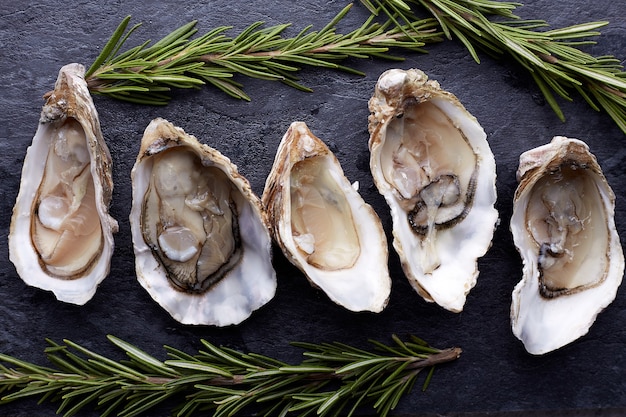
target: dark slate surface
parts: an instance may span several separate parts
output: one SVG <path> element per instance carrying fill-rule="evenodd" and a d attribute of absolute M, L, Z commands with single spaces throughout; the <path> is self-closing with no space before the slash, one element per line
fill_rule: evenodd
<path fill-rule="evenodd" d="M 525 73 L 509 62 L 495 62 L 484 55 L 478 66 L 460 45 L 451 42 L 429 47 L 430 55 L 408 54 L 401 64 L 377 60 L 353 61 L 349 64 L 367 73 L 364 78 L 324 70 L 305 69 L 301 74 L 304 83 L 316 91 L 312 94 L 298 92 L 280 84 L 241 78 L 253 102 L 236 101 L 212 89 L 176 92 L 170 105 L 163 108 L 142 107 L 96 97 L 105 137 L 113 154 L 115 189 L 110 213 L 120 222 L 111 272 L 89 304 L 78 307 L 57 302 L 50 293 L 25 286 L 8 260 L 7 237 L 12 207 L 19 187 L 21 165 L 37 125 L 43 94 L 51 89 L 60 66 L 74 61 L 89 65 L 121 19 L 131 13 L 134 22 L 144 22 L 133 40 L 157 39 L 186 22 L 197 18 L 200 34 L 220 25 L 233 25 L 236 30 L 261 19 L 269 24 L 293 22 L 292 35 L 310 23 L 318 30 L 345 5 L 346 1 L 213 1 L 109 2 L 86 0 L 73 3 L 51 0 L 43 2 L 3 1 L 0 8 L 0 300 L 0 352 L 43 363 L 44 338 L 69 339 L 119 359 L 119 353 L 106 342 L 106 334 L 114 334 L 162 358 L 164 343 L 194 353 L 201 337 L 233 348 L 259 352 L 297 363 L 301 353 L 287 345 L 289 341 L 342 341 L 366 347 L 368 337 L 388 341 L 391 334 L 417 334 L 437 347 L 460 346 L 465 352 L 456 363 L 439 368 L 427 392 L 414 391 L 400 402 L 397 415 L 491 413 L 538 410 L 561 410 L 580 416 L 580 410 L 593 410 L 596 415 L 626 412 L 626 295 L 622 287 L 614 303 L 601 314 L 587 336 L 558 351 L 539 358 L 528 355 L 509 329 L 510 293 L 521 275 L 521 263 L 508 232 L 519 153 L 545 143 L 558 134 L 587 140 L 617 195 L 616 223 L 623 242 L 626 238 L 626 170 L 626 138 L 606 115 L 594 113 L 580 100 L 562 105 L 568 120 L 560 123 Z M 274 256 L 280 284 L 275 299 L 241 325 L 223 329 L 180 325 L 169 317 L 136 282 L 128 218 L 131 196 L 130 173 L 144 128 L 154 116 L 165 117 L 232 158 L 260 195 L 280 139 L 292 120 L 302 120 L 335 151 L 350 181 L 360 181 L 362 195 L 377 211 L 389 235 L 391 223 L 384 201 L 374 188 L 368 168 L 367 103 L 379 74 L 394 66 L 420 68 L 458 97 L 483 125 L 497 162 L 498 209 L 502 218 L 490 250 L 479 262 L 481 274 L 463 312 L 455 315 L 422 300 L 408 285 L 393 251 L 389 263 L 394 287 L 388 308 L 379 315 L 350 313 L 331 303 L 324 294 L 310 287 L 301 274 L 278 253 Z M 524 18 L 546 18 L 555 27 L 593 20 L 610 20 L 593 52 L 626 58 L 626 11 L 622 0 L 531 0 L 517 12 Z M 24 401 L 0 407 L 1 416 L 53 415 L 56 406 Z M 360 25 L 368 12 L 358 3 L 339 28 L 345 32 Z"/>

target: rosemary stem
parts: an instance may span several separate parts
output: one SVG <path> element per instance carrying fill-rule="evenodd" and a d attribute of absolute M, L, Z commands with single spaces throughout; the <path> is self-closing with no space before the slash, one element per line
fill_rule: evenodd
<path fill-rule="evenodd" d="M 428 357 L 422 360 L 411 363 L 408 367 L 412 369 L 425 368 L 442 364 L 453 361 L 459 358 L 462 352 L 462 349 L 457 347 L 444 349 L 437 353 L 429 355 Z"/>

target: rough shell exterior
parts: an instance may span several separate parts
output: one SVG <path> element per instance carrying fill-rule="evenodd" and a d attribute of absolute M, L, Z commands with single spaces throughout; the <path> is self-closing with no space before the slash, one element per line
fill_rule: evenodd
<path fill-rule="evenodd" d="M 512 294 L 511 319 L 513 332 L 523 343 L 528 352 L 539 355 L 558 349 L 586 334 L 600 312 L 614 300 L 624 272 L 624 256 L 614 222 L 615 197 L 596 160 L 585 143 L 579 140 L 556 136 L 550 143 L 528 151 L 522 154 L 517 175 L 519 182 L 514 199 L 514 207 L 510 227 L 517 248 L 523 260 L 523 278 L 516 286 Z M 593 224 L 592 216 L 575 214 L 582 218 L 583 228 L 589 230 L 591 242 L 570 242 L 575 257 L 569 262 L 580 262 L 579 270 L 591 264 L 591 269 L 600 272 L 600 277 L 586 277 L 589 283 L 548 296 L 542 295 L 541 272 L 539 247 L 529 230 L 532 220 L 527 213 L 530 199 L 539 183 L 549 177 L 558 176 L 562 166 L 574 166 L 578 175 L 586 177 L 595 184 L 594 192 L 585 193 L 580 186 L 576 186 L 583 203 L 591 207 L 593 212 L 603 220 L 605 224 Z M 575 248 L 602 248 L 605 253 L 594 256 Z M 605 259 L 606 267 L 598 266 Z M 575 234 L 566 239 L 577 239 Z M 593 201 L 594 195 L 598 196 L 598 201 Z M 577 212 L 583 211 L 580 207 L 576 207 Z"/>
<path fill-rule="evenodd" d="M 111 157 L 101 132 L 98 116 L 84 78 L 84 67 L 79 64 L 70 64 L 61 68 L 54 89 L 48 96 L 42 110 L 38 128 L 24 161 L 20 189 L 13 212 L 9 241 L 10 258 L 22 279 L 29 285 L 53 292 L 58 299 L 65 302 L 82 305 L 92 298 L 99 283 L 109 274 L 110 262 L 114 247 L 113 233 L 118 231 L 118 224 L 108 213 L 113 187 Z M 89 167 L 94 184 L 96 207 L 103 239 L 101 252 L 91 268 L 87 271 L 70 279 L 62 279 L 52 276 L 43 269 L 41 257 L 34 248 L 31 236 L 31 223 L 38 191 L 43 177 L 47 157 L 54 131 L 66 121 L 71 119 L 77 121 L 84 131 L 90 160 Z"/>
<path fill-rule="evenodd" d="M 262 215 L 260 200 L 253 192 L 247 180 L 237 171 L 237 167 L 226 157 L 213 148 L 199 143 L 197 139 L 163 119 L 155 119 L 146 128 L 139 153 L 132 171 L 133 202 L 130 217 L 131 229 L 136 260 L 136 274 L 139 282 L 159 304 L 179 322 L 186 324 L 226 326 L 240 323 L 273 298 L 276 288 L 276 275 L 272 265 L 270 235 Z M 237 200 L 245 201 L 238 207 L 243 255 L 239 262 L 216 283 L 203 293 L 194 294 L 175 289 L 166 276 L 166 269 L 143 239 L 141 221 L 143 200 L 149 183 L 152 170 L 152 157 L 166 150 L 190 150 L 200 158 L 202 165 L 219 168 L 226 176 L 238 193 Z"/>
<path fill-rule="evenodd" d="M 437 82 L 429 79 L 422 71 L 414 69 L 408 70 L 391 69 L 380 75 L 373 95 L 369 102 L 370 167 L 376 186 L 389 205 L 393 222 L 393 245 L 400 257 L 405 274 L 416 291 L 427 301 L 433 301 L 450 311 L 457 312 L 462 310 L 468 293 L 474 287 L 478 275 L 477 258 L 483 256 L 489 248 L 498 219 L 498 214 L 494 206 L 496 200 L 495 177 L 495 161 L 486 139 L 486 134 L 473 116 L 469 114 L 455 96 L 441 89 Z M 391 130 L 396 136 L 404 129 L 394 127 L 411 115 L 406 112 L 415 112 L 425 103 L 434 111 L 442 115 L 439 119 L 446 119 L 447 129 L 455 132 L 455 137 L 462 138 L 461 144 L 474 160 L 473 173 L 467 189 L 472 188 L 472 198 L 467 198 L 463 216 L 458 216 L 459 221 L 450 227 L 445 226 L 436 232 L 436 237 L 428 242 L 414 231 L 405 206 L 407 199 L 388 179 L 383 171 L 384 164 L 396 163 L 396 157 L 389 154 L 385 149 Z M 435 134 L 430 140 L 432 144 L 441 149 L 446 159 L 451 160 L 458 151 L 457 145 L 447 145 L 448 136 Z M 424 158 L 424 165 L 437 160 L 437 155 Z M 439 265 L 426 265 L 431 258 L 438 258 Z M 402 140 L 408 143 L 419 139 L 406 135 Z M 423 166 L 408 167 L 415 171 L 421 171 Z M 423 249 L 429 245 L 429 252 Z M 439 136 L 436 144 L 434 138 Z"/>
<path fill-rule="evenodd" d="M 267 179 L 262 199 L 273 235 L 286 257 L 304 273 L 312 285 L 321 289 L 336 303 L 352 311 L 364 311 L 381 312 L 386 305 L 390 294 L 391 284 L 387 265 L 388 261 L 387 241 L 379 218 L 370 206 L 366 204 L 345 176 L 338 160 L 325 144 L 311 132 L 304 122 L 293 122 L 286 132 L 279 146 L 272 169 Z M 337 205 L 336 201 L 345 201 L 348 207 L 340 211 L 352 218 L 342 223 L 354 225 L 359 253 L 352 265 L 331 270 L 314 264 L 302 249 L 302 242 L 298 242 L 292 219 L 292 210 L 295 203 L 292 199 L 292 182 L 294 173 L 302 163 L 314 159 L 322 165 L 322 170 L 329 175 L 327 188 L 323 183 L 313 194 L 325 194 L 331 187 L 337 192 L 326 199 L 329 206 Z M 319 222 L 324 222 L 331 216 L 329 209 Z M 338 236 L 338 240 L 344 236 Z"/>

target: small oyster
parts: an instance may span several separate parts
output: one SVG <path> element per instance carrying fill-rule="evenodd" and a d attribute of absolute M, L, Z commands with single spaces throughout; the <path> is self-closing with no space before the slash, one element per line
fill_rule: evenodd
<path fill-rule="evenodd" d="M 624 257 L 614 221 L 614 195 L 596 160 L 585 143 L 579 140 L 557 136 L 549 143 L 521 154 L 517 175 L 519 182 L 514 199 L 514 207 L 510 227 L 515 244 L 523 259 L 523 277 L 512 293 L 511 319 L 513 332 L 523 343 L 529 354 L 543 354 L 559 348 L 586 334 L 600 312 L 614 300 L 624 272 Z"/>
<path fill-rule="evenodd" d="M 263 218 L 259 199 L 252 191 L 248 181 L 239 174 L 235 165 L 215 149 L 199 143 L 197 139 L 163 119 L 155 119 L 149 124 L 144 133 L 139 153 L 131 174 L 133 194 L 130 222 L 136 261 L 136 272 L 139 282 L 160 305 L 181 323 L 223 326 L 240 323 L 273 298 L 276 288 L 276 275 L 271 262 L 271 238 Z"/>
<path fill-rule="evenodd" d="M 117 223 L 108 213 L 113 188 L 110 155 L 101 132 L 97 113 L 84 79 L 84 66 L 77 64 L 70 64 L 61 68 L 55 86 L 43 107 L 37 131 L 25 157 L 19 191 L 13 213 L 9 237 L 9 253 L 19 275 L 29 285 L 53 292 L 60 301 L 81 305 L 93 297 L 99 283 L 108 275 L 114 246 L 113 235 L 118 229 Z"/>
<path fill-rule="evenodd" d="M 304 273 L 312 284 L 321 289 L 336 303 L 350 310 L 380 312 L 386 305 L 389 297 L 391 284 L 387 265 L 388 261 L 387 241 L 379 219 L 371 207 L 366 204 L 344 175 L 338 160 L 324 143 L 310 132 L 304 122 L 293 122 L 282 138 L 270 173 L 267 179 L 262 199 L 274 237 L 288 259 Z"/>
<path fill-rule="evenodd" d="M 369 101 L 370 167 L 376 186 L 390 207 L 393 223 L 394 246 L 401 260 L 404 271 L 415 290 L 427 301 L 433 301 L 454 313 L 462 310 L 468 293 L 475 284 L 478 273 L 477 259 L 485 254 L 490 246 L 498 215 L 494 207 L 496 199 L 495 178 L 495 161 L 486 139 L 486 134 L 473 116 L 469 114 L 455 96 L 441 89 L 437 81 L 430 81 L 422 71 L 393 69 L 382 74 L 377 82 L 374 95 Z"/>

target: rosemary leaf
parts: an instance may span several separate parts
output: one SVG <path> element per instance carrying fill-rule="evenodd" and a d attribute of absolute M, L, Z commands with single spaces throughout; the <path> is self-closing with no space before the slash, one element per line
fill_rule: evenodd
<path fill-rule="evenodd" d="M 199 372 L 218 375 L 226 377 L 232 377 L 232 374 L 218 367 L 207 365 L 200 363 L 180 361 L 171 360 L 166 362 L 165 364 L 175 368 L 179 368 L 187 370 L 197 371 Z"/>
<path fill-rule="evenodd" d="M 129 22 L 132 16 L 126 16 L 118 26 L 107 43 L 103 48 L 101 52 L 89 69 L 85 72 L 85 77 L 88 77 L 98 68 L 109 58 L 116 48 L 125 32 Z"/>

